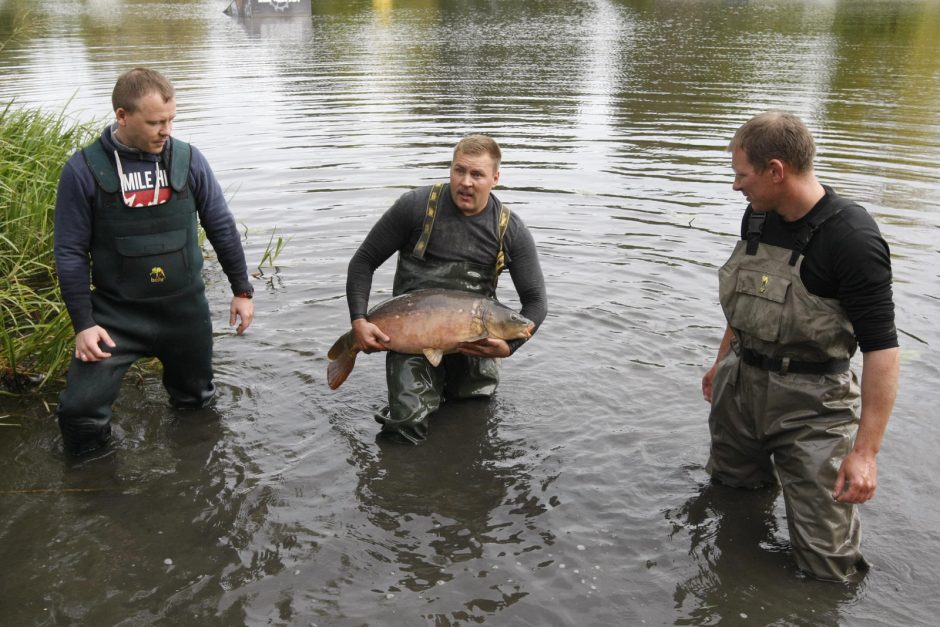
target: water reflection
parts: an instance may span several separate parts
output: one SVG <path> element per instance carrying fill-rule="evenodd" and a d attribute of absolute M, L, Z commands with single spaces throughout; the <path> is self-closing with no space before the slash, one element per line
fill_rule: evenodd
<path fill-rule="evenodd" d="M 297 16 L 276 16 L 259 18 L 232 17 L 233 22 L 237 23 L 249 38 L 259 40 L 266 40 L 285 48 L 285 54 L 297 51 L 295 46 L 308 43 L 313 35 L 313 25 L 309 17 Z"/>
<path fill-rule="evenodd" d="M 666 518 L 673 526 L 673 537 L 688 535 L 690 557 L 694 566 L 694 575 L 677 584 L 673 597 L 679 616 L 674 623 L 678 625 L 732 624 L 768 625 L 773 624 L 839 624 L 841 606 L 857 597 L 858 589 L 856 585 L 817 581 L 800 573 L 789 555 L 789 542 L 781 537 L 775 505 L 780 492 L 779 486 L 769 486 L 752 490 L 730 488 L 715 481 L 700 486 L 698 493 L 680 507 L 667 511 Z M 786 581 L 797 581 L 800 585 L 780 585 Z M 803 595 L 813 600 L 807 605 Z"/>
<path fill-rule="evenodd" d="M 146 398 L 144 389 L 126 385 L 116 406 L 116 424 L 124 434 L 108 454 L 68 465 L 55 444 L 47 448 L 56 459 L 36 459 L 35 452 L 45 447 L 30 446 L 32 438 L 54 439 L 55 420 L 49 419 L 18 444 L 11 457 L 31 451 L 30 465 L 46 476 L 21 482 L 17 495 L 4 494 L 4 523 L 1 529 L 3 559 L 17 561 L 16 578 L 9 571 L 3 586 L 5 598 L 23 600 L 14 606 L 4 602 L 5 619 L 14 624 L 29 624 L 44 616 L 54 624 L 154 624 L 161 621 L 185 625 L 195 617 L 215 615 L 222 590 L 219 570 L 207 569 L 208 564 L 228 564 L 239 560 L 236 550 L 225 540 L 226 531 L 233 528 L 242 497 L 230 488 L 228 479 L 232 460 L 224 445 L 223 417 L 212 407 L 180 413 Z M 31 553 L 34 558 L 17 557 L 22 550 Z M 50 476 L 58 468 L 59 477 Z"/>
<path fill-rule="evenodd" d="M 457 619 L 479 612 L 491 613 L 506 608 L 528 594 L 524 586 L 507 581 L 486 560 L 547 548 L 555 542 L 550 530 L 539 529 L 538 519 L 548 508 L 532 493 L 530 469 L 520 443 L 502 439 L 499 435 L 499 403 L 488 398 L 445 404 L 432 418 L 433 437 L 419 447 L 401 445 L 381 436 L 376 438 L 375 448 L 353 443 L 358 477 L 356 496 L 360 509 L 370 522 L 384 532 L 387 543 L 373 548 L 375 557 L 395 566 L 400 573 L 397 581 L 388 587 L 387 593 L 406 591 L 422 593 L 459 578 L 465 609 L 451 612 L 450 618 Z M 533 531 L 536 538 L 526 537 Z"/>

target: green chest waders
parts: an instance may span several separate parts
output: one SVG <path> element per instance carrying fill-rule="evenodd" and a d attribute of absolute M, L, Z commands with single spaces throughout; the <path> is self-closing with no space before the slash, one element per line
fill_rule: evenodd
<path fill-rule="evenodd" d="M 852 327 L 837 300 L 820 298 L 808 292 L 800 279 L 801 253 L 817 228 L 841 208 L 837 205 L 808 223 L 794 250 L 759 243 L 763 215 L 755 214 L 746 240 L 741 241 L 719 274 L 720 302 L 734 334 L 731 349 L 715 371 L 710 417 L 711 449 L 707 470 L 715 479 L 732 486 L 749 487 L 779 480 L 784 497 L 789 534 L 795 560 L 799 568 L 825 580 L 848 580 L 868 567 L 859 550 L 860 526 L 855 506 L 835 502 L 831 495 L 842 459 L 851 451 L 857 429 L 860 392 L 857 380 L 848 363 L 857 346 Z"/>
<path fill-rule="evenodd" d="M 460 399 L 491 396 L 496 390 L 499 379 L 499 360 L 466 356 L 458 353 L 446 355 L 438 367 L 433 367 L 423 355 L 407 355 L 389 351 L 386 356 L 386 369 L 389 405 L 375 416 L 384 433 L 394 433 L 415 444 L 426 438 L 429 415 L 439 408 L 443 399 Z M 399 254 L 392 292 L 397 296 L 414 290 L 432 288 L 458 289 L 494 297 L 499 274 L 504 267 L 503 239 L 509 223 L 510 210 L 500 203 L 497 231 L 494 235 L 500 245 L 495 264 L 490 266 L 469 262 L 449 262 L 427 259 L 425 255 L 437 213 L 440 196 L 445 191 L 442 183 L 431 188 L 421 235 L 410 255 Z"/>
<path fill-rule="evenodd" d="M 104 328 L 118 346 L 100 348 L 113 356 L 99 362 L 88 363 L 72 358 L 57 414 L 66 449 L 77 454 L 100 447 L 110 438 L 111 406 L 117 396 L 124 373 L 138 358 L 156 356 L 163 363 L 163 382 L 174 403 L 179 406 L 204 406 L 214 394 L 211 363 L 212 331 L 202 276 L 202 256 L 198 241 L 196 206 L 188 185 L 190 145 L 173 140 L 169 178 L 172 193 L 168 202 L 151 206 L 133 207 L 126 204 L 117 171 L 99 141 L 83 149 L 86 161 L 98 184 L 93 209 L 93 232 L 91 251 L 93 313 L 96 324 Z"/>

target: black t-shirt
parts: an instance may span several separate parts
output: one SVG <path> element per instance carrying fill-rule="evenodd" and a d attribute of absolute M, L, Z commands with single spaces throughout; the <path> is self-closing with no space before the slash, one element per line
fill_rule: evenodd
<path fill-rule="evenodd" d="M 799 274 L 809 292 L 819 297 L 838 299 L 853 327 L 862 352 L 898 347 L 898 341 L 894 318 L 891 265 L 889 248 L 874 220 L 863 207 L 850 201 L 846 207 L 823 223 L 804 250 L 804 259 Z M 826 186 L 826 195 L 804 218 L 788 223 L 775 212 L 768 212 L 760 242 L 785 248 L 792 249 L 806 221 L 826 207 L 837 195 Z M 747 223 L 752 211 L 750 204 L 744 214 L 741 231 L 742 239 L 746 238 Z"/>

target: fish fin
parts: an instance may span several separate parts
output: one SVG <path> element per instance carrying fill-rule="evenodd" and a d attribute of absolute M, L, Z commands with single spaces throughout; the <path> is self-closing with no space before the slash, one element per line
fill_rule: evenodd
<path fill-rule="evenodd" d="M 442 349 L 424 348 L 423 353 L 431 364 L 435 367 L 439 365 L 442 359 L 444 354 Z"/>
<path fill-rule="evenodd" d="M 330 389 L 336 389 L 346 380 L 353 369 L 357 355 L 359 351 L 353 345 L 353 334 L 351 330 L 339 338 L 333 345 L 328 352 L 328 357 L 330 360 L 327 370 L 327 379 Z"/>
<path fill-rule="evenodd" d="M 327 379 L 329 387 L 334 390 L 338 388 L 346 380 L 353 369 L 358 351 L 353 351 L 344 353 L 328 364 L 327 373 Z"/>

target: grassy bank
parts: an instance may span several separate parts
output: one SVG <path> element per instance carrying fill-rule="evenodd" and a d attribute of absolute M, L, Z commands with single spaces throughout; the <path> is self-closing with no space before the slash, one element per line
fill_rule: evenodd
<path fill-rule="evenodd" d="M 19 109 L 7 104 L 0 112 L 0 316 L 4 320 L 0 335 L 0 392 L 21 390 L 30 380 L 42 379 L 41 384 L 61 376 L 68 364 L 73 334 L 68 316 L 58 290 L 53 259 L 53 220 L 55 196 L 60 171 L 67 158 L 76 148 L 89 142 L 96 136 L 97 130 L 92 124 L 71 124 L 62 115 Z"/>

